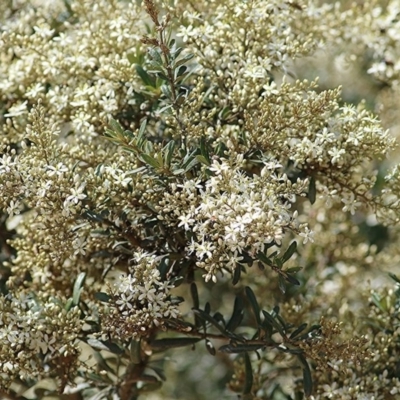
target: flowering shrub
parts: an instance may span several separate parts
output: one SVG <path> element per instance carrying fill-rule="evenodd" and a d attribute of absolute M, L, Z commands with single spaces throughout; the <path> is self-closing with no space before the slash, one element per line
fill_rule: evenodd
<path fill-rule="evenodd" d="M 0 147 L 0 245 L 0 394 L 5 398 L 122 399 L 230 398 L 236 393 L 242 399 L 386 399 L 400 396 L 399 354 L 400 258 L 400 168 L 395 151 L 399 80 L 399 7 L 396 1 L 370 1 L 350 6 L 291 0 L 156 1 L 92 0 L 20 1 L 0 3 Z M 346 102 L 341 99 L 341 78 Z"/>

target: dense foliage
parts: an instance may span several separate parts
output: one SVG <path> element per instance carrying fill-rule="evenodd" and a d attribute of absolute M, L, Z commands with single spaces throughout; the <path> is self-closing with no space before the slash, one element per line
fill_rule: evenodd
<path fill-rule="evenodd" d="M 390 399 L 400 395 L 400 278 L 400 165 L 395 151 L 400 94 L 400 7 L 397 1 L 368 1 L 353 5 L 301 0 L 150 0 L 136 1 L 110 0 L 13 0 L 0 2 L 0 246 L 0 397 L 14 399 L 225 399 Z"/>

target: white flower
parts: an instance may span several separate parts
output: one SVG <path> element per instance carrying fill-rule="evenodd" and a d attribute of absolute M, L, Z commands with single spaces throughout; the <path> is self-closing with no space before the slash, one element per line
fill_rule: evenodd
<path fill-rule="evenodd" d="M 23 115 L 27 113 L 27 101 L 25 101 L 25 102 L 17 104 L 9 108 L 8 113 L 4 114 L 5 117 L 14 117 Z"/>
<path fill-rule="evenodd" d="M 119 174 L 115 174 L 114 176 L 116 184 L 118 184 L 126 188 L 128 184 L 132 181 L 132 178 L 128 177 L 127 178 L 125 173 L 121 173 Z"/>
<path fill-rule="evenodd" d="M 303 244 L 306 244 L 308 241 L 313 242 L 314 242 L 313 235 L 314 237 L 314 232 L 307 227 L 305 227 L 305 231 L 299 234 L 300 236 L 304 237 Z"/>
<path fill-rule="evenodd" d="M 331 132 L 330 133 L 326 127 L 321 131 L 322 132 L 317 133 L 316 138 L 317 138 L 316 143 L 323 143 L 327 142 L 329 143 L 333 142 L 335 138 L 335 134 Z"/>
<path fill-rule="evenodd" d="M 224 162 L 219 163 L 217 160 L 214 160 L 212 165 L 209 168 L 210 171 L 215 172 L 216 175 L 222 174 L 224 171 L 228 171 L 232 168 L 229 165 Z"/>
<path fill-rule="evenodd" d="M 74 239 L 72 244 L 74 249 L 75 249 L 74 254 L 77 255 L 81 254 L 84 255 L 86 254 L 86 238 L 82 237 L 79 237 Z"/>
<path fill-rule="evenodd" d="M 11 200 L 8 208 L 7 209 L 7 214 L 8 212 L 10 219 L 13 215 L 17 215 L 20 214 L 20 207 L 21 203 L 17 200 L 16 201 L 12 200 Z"/>
<path fill-rule="evenodd" d="M 82 200 L 87 197 L 83 192 L 84 188 L 85 190 L 85 185 L 83 184 L 77 189 L 72 188 L 71 191 L 72 194 L 66 198 L 64 204 L 68 203 L 77 205 L 79 201 Z"/>
<path fill-rule="evenodd" d="M 67 167 L 62 163 L 61 162 L 56 165 L 57 166 L 48 165 L 46 166 L 47 170 L 47 175 L 50 176 L 55 176 L 53 175 L 61 176 L 63 173 L 68 171 L 68 167 Z"/>
<path fill-rule="evenodd" d="M 10 155 L 4 154 L 3 157 L 0 158 L 0 173 L 6 172 L 7 173 L 11 171 L 11 167 L 15 165 L 16 165 L 16 163 Z"/>
<path fill-rule="evenodd" d="M 132 300 L 134 295 L 130 294 L 127 295 L 127 294 L 123 292 L 124 293 L 120 293 L 119 298 L 116 302 L 120 311 L 129 310 L 133 308 Z"/>
<path fill-rule="evenodd" d="M 192 217 L 191 219 L 190 213 L 189 215 L 182 215 L 177 218 L 181 221 L 178 225 L 178 227 L 183 226 L 185 230 L 189 230 L 191 225 L 192 225 L 196 222 L 195 221 Z"/>
<path fill-rule="evenodd" d="M 244 73 L 244 77 L 248 77 L 254 79 L 265 79 L 267 74 L 266 70 L 262 67 L 258 65 L 252 65 L 248 67 L 248 68 Z"/>
<path fill-rule="evenodd" d="M 346 205 L 341 209 L 345 212 L 350 211 L 351 214 L 354 215 L 356 210 L 362 203 L 355 200 L 355 196 L 353 192 L 351 192 L 348 198 L 342 198 L 341 201 Z"/>
<path fill-rule="evenodd" d="M 331 160 L 332 164 L 338 163 L 340 160 L 343 154 L 345 154 L 345 150 L 343 149 L 339 149 L 335 147 L 333 147 L 333 149 L 328 151 L 328 153 L 332 158 Z"/>

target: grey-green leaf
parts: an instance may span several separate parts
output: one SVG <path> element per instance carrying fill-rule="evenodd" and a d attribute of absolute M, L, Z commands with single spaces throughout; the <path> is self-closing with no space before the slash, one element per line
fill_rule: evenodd
<path fill-rule="evenodd" d="M 86 275 L 87 274 L 83 272 L 81 273 L 80 273 L 75 281 L 73 289 L 73 297 L 72 295 L 73 303 L 74 305 L 78 305 L 79 303 L 80 296 L 83 289 L 83 287 L 82 289 L 85 279 Z"/>

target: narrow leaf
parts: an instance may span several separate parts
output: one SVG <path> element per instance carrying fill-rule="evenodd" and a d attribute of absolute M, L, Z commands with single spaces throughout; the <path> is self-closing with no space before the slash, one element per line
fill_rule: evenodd
<path fill-rule="evenodd" d="M 290 259 L 296 250 L 297 248 L 297 242 L 295 241 L 293 241 L 288 248 L 284 254 L 281 259 L 282 263 L 284 263 Z"/>
<path fill-rule="evenodd" d="M 244 314 L 244 304 L 243 300 L 240 296 L 236 296 L 232 313 L 231 317 L 226 326 L 227 331 L 232 332 L 239 326 L 243 318 Z"/>
<path fill-rule="evenodd" d="M 197 161 L 208 166 L 212 165 L 211 164 L 210 162 L 205 156 L 201 155 L 197 155 L 196 158 Z"/>
<path fill-rule="evenodd" d="M 237 264 L 235 269 L 234 270 L 233 274 L 232 283 L 233 286 L 237 284 L 239 282 L 241 274 L 242 268 L 240 264 Z"/>
<path fill-rule="evenodd" d="M 83 289 L 82 287 L 84 283 L 86 275 L 87 274 L 83 272 L 79 274 L 74 284 L 73 291 L 73 295 L 72 297 L 74 306 L 79 304 L 80 295 Z"/>
<path fill-rule="evenodd" d="M 143 83 L 147 86 L 155 87 L 155 81 L 141 66 L 137 64 L 135 67 L 136 70 Z"/>
<path fill-rule="evenodd" d="M 69 298 L 66 303 L 64 307 L 66 311 L 69 311 L 73 306 L 74 305 L 73 300 L 72 298 Z"/>
<path fill-rule="evenodd" d="M 262 348 L 264 346 L 261 344 L 242 344 L 238 343 L 240 344 L 231 344 L 225 345 L 220 347 L 219 350 L 220 351 L 225 353 L 236 354 L 253 351 L 256 351 Z"/>
<path fill-rule="evenodd" d="M 148 48 L 149 56 L 159 64 L 163 65 L 163 59 L 162 61 L 161 54 L 160 55 L 159 51 L 154 48 Z"/>
<path fill-rule="evenodd" d="M 94 349 L 99 350 L 104 350 L 109 351 L 115 354 L 121 354 L 125 351 L 121 349 L 120 350 L 119 346 L 111 342 L 107 341 L 101 341 L 97 339 L 93 338 L 86 339 L 86 343 Z"/>
<path fill-rule="evenodd" d="M 109 302 L 109 301 L 111 297 L 106 293 L 102 292 L 98 292 L 94 294 L 94 297 L 98 300 L 102 302 Z"/>
<path fill-rule="evenodd" d="M 207 161 L 209 166 L 211 163 L 208 150 L 206 145 L 206 141 L 205 138 L 201 138 L 200 143 L 200 148 L 201 154 Z"/>
<path fill-rule="evenodd" d="M 193 338 L 181 337 L 179 338 L 168 338 L 160 339 L 152 341 L 150 345 L 153 350 L 160 351 L 166 350 L 168 349 L 182 347 L 192 345 L 200 341 L 202 339 L 198 338 Z"/>
<path fill-rule="evenodd" d="M 165 146 L 164 150 L 165 152 L 165 165 L 169 167 L 171 164 L 171 163 L 175 148 L 175 142 L 176 141 L 172 140 Z"/>
<path fill-rule="evenodd" d="M 147 154 L 141 154 L 141 156 L 142 160 L 152 167 L 158 169 L 156 168 L 160 168 L 160 164 L 159 163 L 156 159 L 151 156 Z"/>
<path fill-rule="evenodd" d="M 265 320 L 267 320 L 268 323 L 280 333 L 283 338 L 285 335 L 285 334 L 282 327 L 267 311 L 263 310 L 262 310 Z"/>
<path fill-rule="evenodd" d="M 243 394 L 246 395 L 251 393 L 251 391 L 253 383 L 253 375 L 251 362 L 248 353 L 244 353 L 245 367 L 245 384 L 243 390 Z"/>
<path fill-rule="evenodd" d="M 223 327 L 210 315 L 205 311 L 198 309 L 193 309 L 193 312 L 205 321 L 210 323 L 218 329 L 222 334 L 226 336 L 227 334 L 224 327 Z"/>
<path fill-rule="evenodd" d="M 310 180 L 309 186 L 308 199 L 309 199 L 311 204 L 314 204 L 316 200 L 316 185 L 315 178 L 312 176 Z"/>
<path fill-rule="evenodd" d="M 291 333 L 290 338 L 291 339 L 295 338 L 297 336 L 306 328 L 308 324 L 306 323 L 301 324 L 296 330 L 295 330 Z"/>
<path fill-rule="evenodd" d="M 190 287 L 191 294 L 193 301 L 194 308 L 198 309 L 199 307 L 199 300 L 197 287 L 195 283 L 193 282 Z"/>
<path fill-rule="evenodd" d="M 396 275 L 392 273 L 388 273 L 389 277 L 395 281 L 396 283 L 400 284 L 400 280 Z"/>
<path fill-rule="evenodd" d="M 272 262 L 264 253 L 260 252 L 258 253 L 257 254 L 257 258 L 262 262 L 270 266 L 273 266 L 273 264 Z"/>
<path fill-rule="evenodd" d="M 286 287 L 285 278 L 281 275 L 279 275 L 278 280 L 278 284 L 280 289 L 283 294 L 286 292 Z"/>
<path fill-rule="evenodd" d="M 194 56 L 194 54 L 187 54 L 187 55 L 176 61 L 175 65 L 175 69 L 176 68 L 184 64 L 188 61 L 192 59 Z"/>
<path fill-rule="evenodd" d="M 294 285 L 300 286 L 298 285 L 300 285 L 300 281 L 293 276 L 294 275 L 286 274 L 285 277 L 287 281 L 288 282 Z"/>
<path fill-rule="evenodd" d="M 305 395 L 308 397 L 311 396 L 313 388 L 313 384 L 311 372 L 309 365 L 304 355 L 300 354 L 299 353 L 298 357 L 303 366 L 303 382 Z"/>
<path fill-rule="evenodd" d="M 124 130 L 120 124 L 119 122 L 112 118 L 110 118 L 109 123 L 114 132 L 116 132 L 120 134 L 121 136 L 122 134 L 123 136 Z"/>
<path fill-rule="evenodd" d="M 252 307 L 257 323 L 259 326 L 261 325 L 260 308 L 253 291 L 248 285 L 245 289 L 246 293 Z"/>

